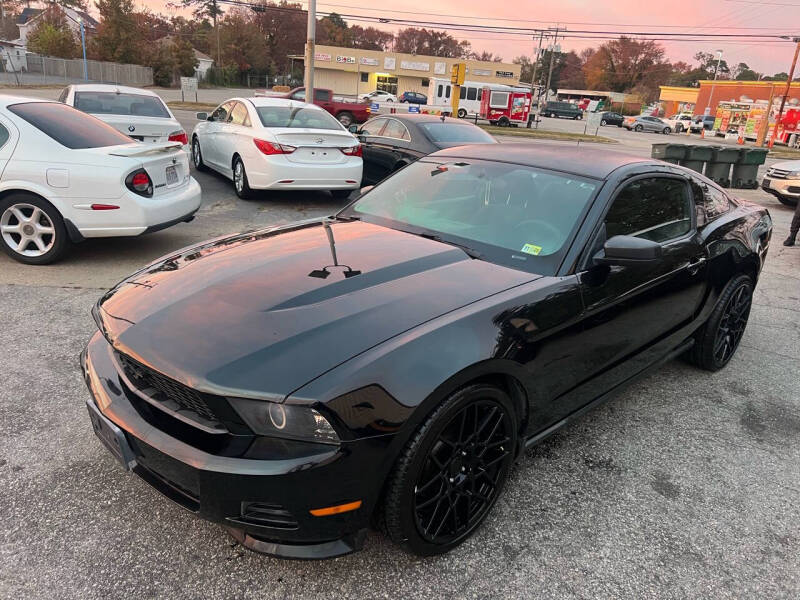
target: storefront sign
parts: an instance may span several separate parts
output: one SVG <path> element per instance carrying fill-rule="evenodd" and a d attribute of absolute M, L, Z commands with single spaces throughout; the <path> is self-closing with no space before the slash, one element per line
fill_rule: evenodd
<path fill-rule="evenodd" d="M 396 58 L 394 57 L 385 57 L 384 60 L 384 69 L 387 70 L 394 70 L 396 67 Z"/>
<path fill-rule="evenodd" d="M 337 55 L 336 59 L 337 63 L 348 64 L 355 64 L 356 60 L 354 56 L 347 56 Z"/>
<path fill-rule="evenodd" d="M 373 102 L 370 107 L 371 111 L 378 111 L 380 107 L 378 103 Z"/>
<path fill-rule="evenodd" d="M 429 71 L 430 67 L 430 63 L 411 61 L 401 61 L 401 68 L 406 70 L 425 71 L 425 72 Z"/>
<path fill-rule="evenodd" d="M 482 69 L 473 69 L 471 74 L 478 76 L 491 76 L 491 72 L 490 70 Z"/>
<path fill-rule="evenodd" d="M 411 113 L 418 113 L 420 112 L 420 108 L 419 105 L 409 105 L 408 112 Z"/>
<path fill-rule="evenodd" d="M 330 62 L 332 58 L 330 54 L 324 53 L 315 53 L 315 61 L 319 61 Z"/>
<path fill-rule="evenodd" d="M 363 65 L 374 66 L 378 66 L 379 64 L 379 60 L 375 58 L 360 57 L 360 64 Z"/>
<path fill-rule="evenodd" d="M 446 72 L 446 63 L 444 62 L 435 62 L 434 67 L 434 73 L 437 74 L 445 74 Z"/>
<path fill-rule="evenodd" d="M 496 71 L 495 74 L 497 77 L 504 78 L 512 78 L 514 77 L 514 73 L 509 71 Z"/>

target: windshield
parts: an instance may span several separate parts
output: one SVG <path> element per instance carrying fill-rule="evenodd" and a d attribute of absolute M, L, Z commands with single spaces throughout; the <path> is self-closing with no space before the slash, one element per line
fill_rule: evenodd
<path fill-rule="evenodd" d="M 424 122 L 419 124 L 429 139 L 435 143 L 459 143 L 463 144 L 476 143 L 496 143 L 493 137 L 480 128 L 471 125 L 455 123 L 451 123 L 446 122 Z"/>
<path fill-rule="evenodd" d="M 23 119 L 39 130 L 67 148 L 76 149 L 93 148 L 135 143 L 132 139 L 116 130 L 111 126 L 94 117 L 65 104 L 53 102 L 30 102 L 7 106 L 9 110 Z"/>
<path fill-rule="evenodd" d="M 315 108 L 303 107 L 259 106 L 256 110 L 264 127 L 293 128 L 309 128 L 341 131 L 343 128 L 337 120 L 324 110 Z"/>
<path fill-rule="evenodd" d="M 141 116 L 163 118 L 172 118 L 160 98 L 152 96 L 137 94 L 106 92 L 76 92 L 74 104 L 76 109 L 93 114 L 110 114 L 130 116 Z"/>
<path fill-rule="evenodd" d="M 597 181 L 520 165 L 461 159 L 446 162 L 427 159 L 412 164 L 387 179 L 343 211 L 342 217 L 352 217 L 421 235 L 428 235 L 473 250 L 472 254 L 493 262 L 546 274 L 555 272 L 599 184 Z"/>

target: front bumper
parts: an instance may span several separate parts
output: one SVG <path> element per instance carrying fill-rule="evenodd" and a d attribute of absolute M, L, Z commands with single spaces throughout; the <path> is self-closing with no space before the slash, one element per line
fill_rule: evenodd
<path fill-rule="evenodd" d="M 120 461 L 131 471 L 177 504 L 203 518 L 224 525 L 244 546 L 253 550 L 287 558 L 309 559 L 334 557 L 360 549 L 381 487 L 386 440 L 378 438 L 344 442 L 339 446 L 328 446 L 324 452 L 302 457 L 261 460 L 211 454 L 167 434 L 148 422 L 133 401 L 124 380 L 119 377 L 110 344 L 97 332 L 81 356 L 84 378 L 92 396 L 88 408 L 106 420 L 110 429 L 118 428 L 123 449 L 118 453 L 103 440 L 119 460 L 119 453 L 127 458 Z M 313 516 L 310 510 L 352 502 L 362 500 L 362 506 L 354 511 L 322 517 Z M 254 508 L 266 511 L 257 519 L 252 518 Z M 98 428 L 94 414 L 92 420 L 96 433 Z"/>
<path fill-rule="evenodd" d="M 791 198 L 800 198 L 800 179 L 782 179 L 772 178 L 765 176 L 762 181 L 761 186 L 763 190 L 776 195 Z"/>

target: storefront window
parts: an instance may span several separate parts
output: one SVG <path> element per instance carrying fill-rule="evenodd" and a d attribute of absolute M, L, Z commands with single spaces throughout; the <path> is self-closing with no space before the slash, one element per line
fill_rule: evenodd
<path fill-rule="evenodd" d="M 376 76 L 376 89 L 378 90 L 387 92 L 396 95 L 398 90 L 398 78 L 391 76 Z"/>

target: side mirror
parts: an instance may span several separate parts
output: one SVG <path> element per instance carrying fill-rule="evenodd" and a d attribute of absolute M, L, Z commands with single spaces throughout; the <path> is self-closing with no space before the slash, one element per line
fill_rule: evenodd
<path fill-rule="evenodd" d="M 630 267 L 641 266 L 650 266 L 660 261 L 662 254 L 662 246 L 656 242 L 632 236 L 620 235 L 607 240 L 602 251 L 598 252 L 594 257 L 594 263 L 611 266 L 626 266 Z"/>
<path fill-rule="evenodd" d="M 373 189 L 374 185 L 369 185 L 361 188 L 360 189 L 359 193 L 359 197 L 362 196 L 368 192 L 372 189 Z"/>
<path fill-rule="evenodd" d="M 208 120 L 208 113 L 206 112 L 197 112 L 196 115 L 197 120 L 201 121 L 205 121 Z"/>
<path fill-rule="evenodd" d="M 352 124 L 348 127 L 348 131 L 353 134 L 357 134 L 359 129 L 357 124 Z"/>

